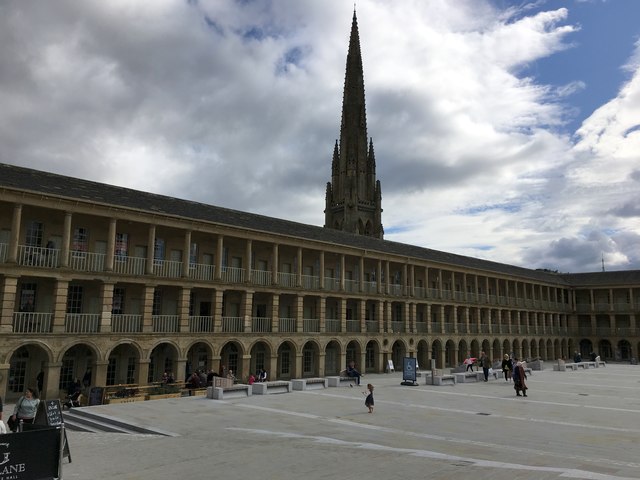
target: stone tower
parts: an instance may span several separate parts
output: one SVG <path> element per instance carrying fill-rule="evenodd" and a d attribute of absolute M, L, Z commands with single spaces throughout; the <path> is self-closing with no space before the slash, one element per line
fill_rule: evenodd
<path fill-rule="evenodd" d="M 354 10 L 347 59 L 343 98 L 340 138 L 335 145 L 333 154 L 331 182 L 327 182 L 325 216 L 325 227 L 382 239 L 383 235 L 380 182 L 376 178 L 376 166 L 372 139 L 368 139 L 367 130 L 363 70 L 358 28 L 356 14 Z"/>

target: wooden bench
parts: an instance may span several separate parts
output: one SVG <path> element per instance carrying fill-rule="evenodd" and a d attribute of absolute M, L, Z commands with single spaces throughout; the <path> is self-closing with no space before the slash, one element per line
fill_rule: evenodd
<path fill-rule="evenodd" d="M 224 387 L 207 387 L 207 398 L 221 400 L 225 398 L 232 398 L 247 397 L 252 395 L 252 385 L 244 384 L 235 384 L 235 385 Z"/>
<path fill-rule="evenodd" d="M 252 384 L 252 394 L 257 395 L 261 395 L 283 393 L 288 393 L 292 391 L 292 382 L 288 381 L 270 381 L 268 382 L 259 382 Z"/>
<path fill-rule="evenodd" d="M 296 391 L 301 391 L 317 389 L 322 389 L 327 388 L 327 378 L 315 377 L 314 378 L 294 379 L 291 381 L 292 385 L 292 389 Z"/>

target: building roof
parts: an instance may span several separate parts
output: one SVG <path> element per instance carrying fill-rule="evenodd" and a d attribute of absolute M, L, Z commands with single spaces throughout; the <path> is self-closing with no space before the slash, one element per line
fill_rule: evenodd
<path fill-rule="evenodd" d="M 640 283 L 640 271 L 630 271 L 578 274 L 558 274 L 546 271 L 529 269 L 386 240 L 381 240 L 371 237 L 240 211 L 205 204 L 56 174 L 0 163 L 0 189 L 22 191 L 84 202 L 91 202 L 128 209 L 189 219 L 214 224 L 241 228 L 246 230 L 278 234 L 297 238 L 412 258 L 437 264 L 525 278 L 535 281 L 563 285 L 604 284 L 611 285 L 615 284 Z"/>

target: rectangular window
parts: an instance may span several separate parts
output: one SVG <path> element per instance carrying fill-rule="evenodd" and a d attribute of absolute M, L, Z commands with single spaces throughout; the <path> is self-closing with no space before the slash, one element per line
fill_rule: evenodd
<path fill-rule="evenodd" d="M 125 297 L 125 289 L 121 287 L 115 287 L 113 293 L 112 314 L 120 315 L 124 313 Z"/>
<path fill-rule="evenodd" d="M 288 375 L 290 372 L 290 352 L 288 351 L 282 351 L 281 358 L 281 374 L 284 375 Z"/>
<path fill-rule="evenodd" d="M 106 384 L 109 385 L 115 385 L 116 381 L 116 372 L 117 364 L 116 359 L 112 357 L 113 358 L 109 358 L 109 362 L 107 367 Z"/>
<path fill-rule="evenodd" d="M 127 366 L 127 370 L 126 383 L 129 384 L 134 384 L 135 382 L 136 359 L 135 357 L 134 357 L 129 357 Z"/>
<path fill-rule="evenodd" d="M 159 288 L 155 288 L 154 290 L 153 299 L 152 311 L 152 315 L 161 315 L 162 309 L 162 292 Z"/>
<path fill-rule="evenodd" d="M 88 229 L 80 227 L 74 229 L 72 251 L 77 252 L 88 252 L 88 236 L 89 234 Z"/>
<path fill-rule="evenodd" d="M 25 245 L 33 247 L 41 247 L 43 239 L 43 223 L 36 221 L 32 221 L 28 223 L 26 232 L 25 241 Z"/>
<path fill-rule="evenodd" d="M 128 233 L 116 233 L 115 246 L 115 257 L 128 257 Z"/>
<path fill-rule="evenodd" d="M 67 313 L 76 314 L 82 313 L 82 307 L 83 287 L 78 285 L 71 285 L 68 287 L 67 304 Z"/>
<path fill-rule="evenodd" d="M 309 374 L 313 373 L 313 352 L 308 349 L 303 351 L 303 373 L 305 374 Z"/>
<path fill-rule="evenodd" d="M 19 306 L 21 312 L 34 312 L 36 304 L 36 283 L 25 283 L 21 285 L 20 296 L 20 302 Z"/>
<path fill-rule="evenodd" d="M 66 391 L 71 384 L 73 380 L 74 358 L 63 358 L 62 365 L 60 370 L 59 389 Z"/>
<path fill-rule="evenodd" d="M 165 258 L 165 244 L 164 240 L 160 238 L 156 238 L 155 240 L 154 247 L 154 259 L 157 260 L 164 260 Z"/>

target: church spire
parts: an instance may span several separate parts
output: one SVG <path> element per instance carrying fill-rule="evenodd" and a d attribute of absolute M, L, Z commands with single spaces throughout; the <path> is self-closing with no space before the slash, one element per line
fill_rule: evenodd
<path fill-rule="evenodd" d="M 368 138 L 367 131 L 363 67 L 356 13 L 354 9 L 346 66 L 340 133 L 340 138 L 335 147 L 333 156 L 331 181 L 327 186 L 327 193 L 325 213 L 325 227 L 337 229 L 382 239 L 383 231 L 381 220 L 381 201 L 380 183 L 375 176 L 375 158 L 373 152 L 373 141 Z"/>

